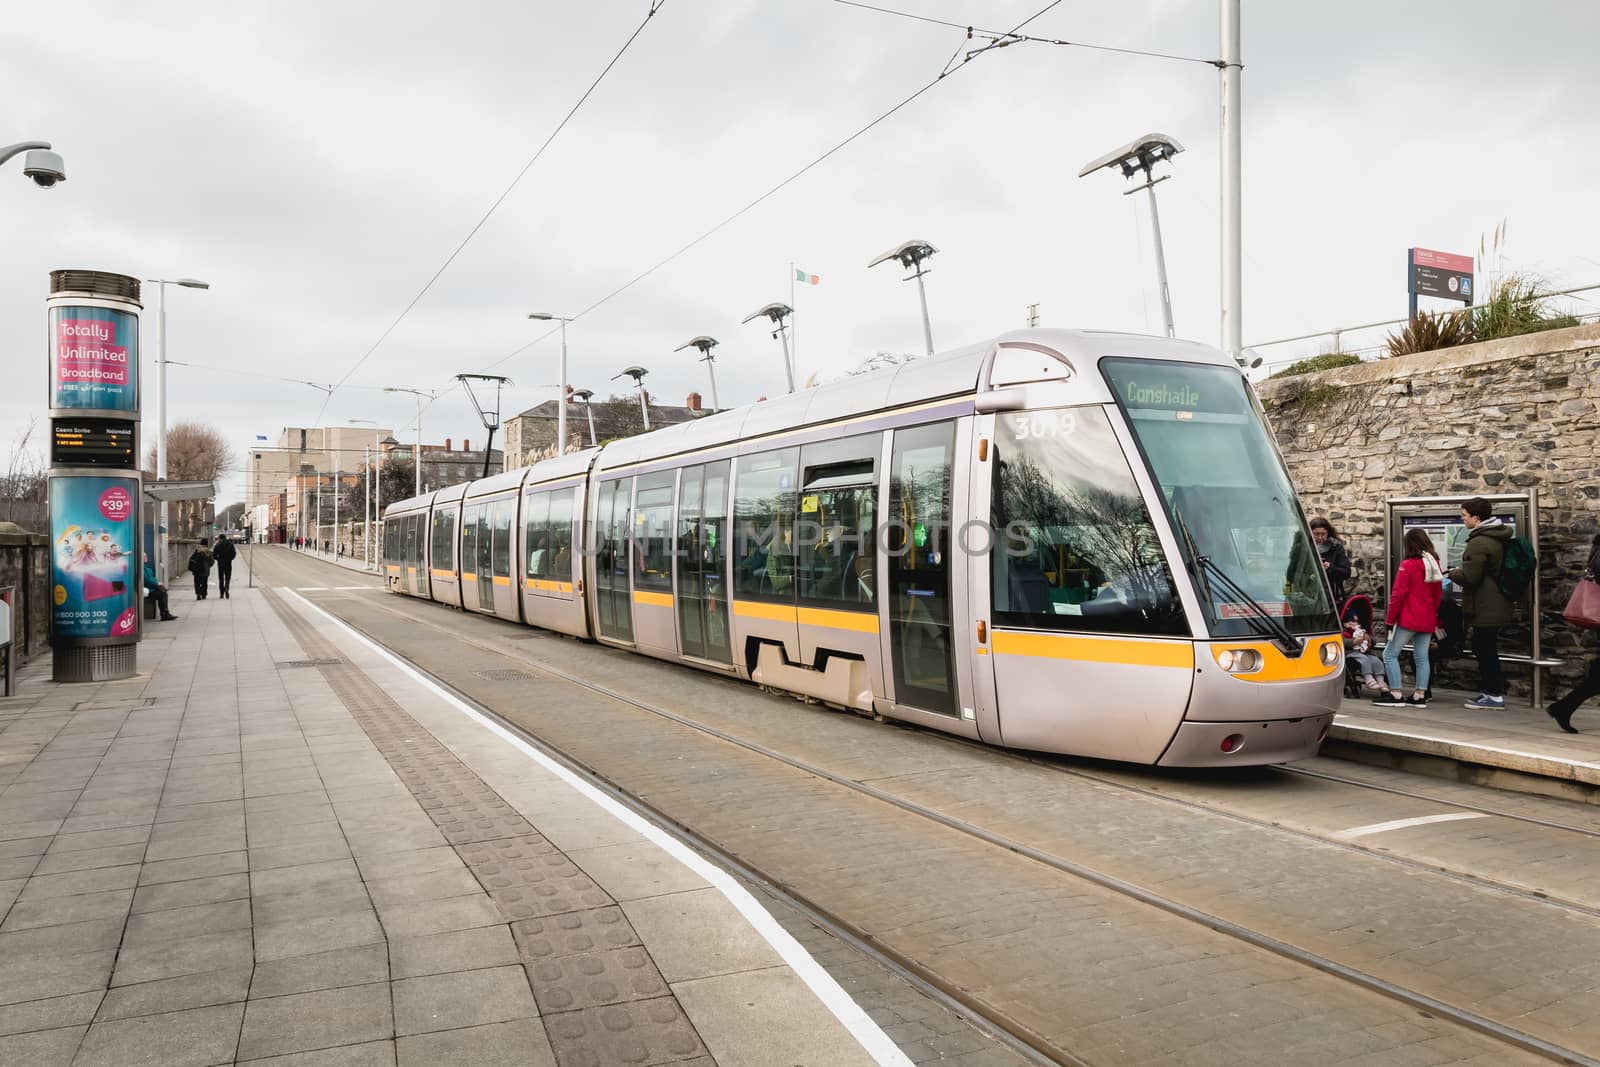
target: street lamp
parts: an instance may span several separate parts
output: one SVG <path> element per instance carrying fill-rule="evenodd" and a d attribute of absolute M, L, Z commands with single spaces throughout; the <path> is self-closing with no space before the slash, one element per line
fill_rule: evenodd
<path fill-rule="evenodd" d="M 1173 139 L 1160 133 L 1151 133 L 1089 163 L 1081 170 L 1079 176 L 1084 177 L 1098 170 L 1118 168 L 1125 178 L 1133 178 L 1142 172 L 1145 182 L 1124 191 L 1126 196 L 1142 190 L 1147 192 L 1155 251 L 1155 261 L 1162 304 L 1166 337 L 1176 337 L 1170 299 L 1163 245 L 1154 186 L 1171 176 L 1152 177 L 1152 169 L 1157 163 L 1168 162 L 1184 149 Z"/>
<path fill-rule="evenodd" d="M 792 313 L 792 308 L 780 302 L 774 302 L 761 307 L 742 320 L 741 324 L 745 324 L 759 317 L 767 317 L 776 327 L 773 333 L 773 337 L 781 339 L 789 393 L 794 392 L 794 371 L 791 359 L 787 333 L 785 327 L 785 321 Z"/>
<path fill-rule="evenodd" d="M 642 382 L 644 377 L 648 373 L 647 369 L 637 366 L 629 366 L 610 380 L 617 380 L 625 376 L 632 377 L 638 390 L 644 430 L 648 432 L 650 428 L 646 395 Z"/>
<path fill-rule="evenodd" d="M 411 393 L 417 397 L 416 435 L 416 449 L 414 457 L 414 495 L 420 497 L 422 493 L 422 459 L 423 439 L 422 426 L 423 398 L 426 397 L 430 403 L 436 398 L 437 394 L 433 392 L 401 387 L 384 387 L 384 393 Z"/>
<path fill-rule="evenodd" d="M 567 415 L 568 368 L 566 328 L 571 319 L 545 312 L 535 312 L 528 315 L 529 320 L 556 321 L 560 322 L 561 344 L 560 371 L 558 411 L 558 455 L 564 455 L 567 444 Z"/>
<path fill-rule="evenodd" d="M 157 479 L 164 482 L 168 476 L 167 449 L 166 341 L 167 335 L 165 304 L 165 289 L 168 284 L 203 290 L 209 289 L 209 283 L 194 278 L 182 278 L 173 280 L 152 278 L 145 281 L 157 283 L 158 287 L 156 388 L 157 392 Z M 167 577 L 168 534 L 168 504 L 163 498 L 159 510 L 158 581 L 165 582 Z"/>
<path fill-rule="evenodd" d="M 696 348 L 702 353 L 701 360 L 707 363 L 711 386 L 712 402 L 712 409 L 715 413 L 720 408 L 714 370 L 715 358 L 711 350 L 719 344 L 717 340 L 705 335 L 700 335 L 680 346 L 673 351 L 680 352 L 689 348 Z"/>
<path fill-rule="evenodd" d="M 576 389 L 572 394 L 574 398 L 582 402 L 586 410 L 591 447 L 597 447 L 597 440 L 592 412 L 591 399 L 594 391 L 586 389 Z"/>
<path fill-rule="evenodd" d="M 49 188 L 66 179 L 64 163 L 60 155 L 50 150 L 52 143 L 45 141 L 27 141 L 0 147 L 0 165 L 24 151 L 29 152 L 23 163 L 24 174 L 40 187 Z"/>
<path fill-rule="evenodd" d="M 906 241 L 869 262 L 868 269 L 889 261 L 897 261 L 906 268 L 912 270 L 913 274 L 903 280 L 910 280 L 913 276 L 918 283 L 925 337 L 926 354 L 931 356 L 934 351 L 923 277 L 927 272 L 921 264 L 939 250 L 925 241 L 915 239 Z"/>

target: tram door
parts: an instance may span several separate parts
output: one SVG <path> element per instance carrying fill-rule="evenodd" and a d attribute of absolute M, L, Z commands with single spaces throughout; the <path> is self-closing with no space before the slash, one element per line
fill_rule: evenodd
<path fill-rule="evenodd" d="M 494 607 L 494 590 L 492 564 L 492 533 L 487 520 L 487 506 L 482 504 L 474 504 L 463 508 L 461 570 L 466 587 L 462 591 L 463 604 L 472 609 L 492 612 Z"/>
<path fill-rule="evenodd" d="M 953 560 L 952 483 L 955 424 L 947 422 L 895 431 L 892 449 L 889 505 L 884 517 L 888 589 L 887 612 L 896 704 L 951 716 L 961 713 L 954 668 L 954 636 L 952 632 L 952 578 Z"/>
<path fill-rule="evenodd" d="M 420 516 L 406 516 L 403 522 L 403 541 L 401 561 L 402 567 L 402 586 L 408 592 L 414 594 L 419 590 L 418 575 L 418 549 Z"/>
<path fill-rule="evenodd" d="M 723 461 L 685 469 L 680 482 L 677 539 L 676 601 L 679 615 L 679 636 L 682 655 L 724 663 L 731 662 L 725 559 L 726 513 L 730 462 Z"/>
<path fill-rule="evenodd" d="M 595 526 L 596 549 L 595 560 L 595 602 L 600 635 L 614 640 L 631 642 L 633 638 L 629 576 L 629 517 L 632 500 L 633 482 L 632 477 L 601 483 L 598 493 Z"/>

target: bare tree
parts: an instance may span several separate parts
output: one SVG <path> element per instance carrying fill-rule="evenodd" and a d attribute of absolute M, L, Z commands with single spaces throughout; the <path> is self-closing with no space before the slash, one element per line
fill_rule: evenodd
<path fill-rule="evenodd" d="M 35 416 L 14 437 L 0 484 L 0 504 L 4 509 L 4 520 L 22 525 L 42 527 L 47 510 L 48 480 L 44 459 L 32 440 L 39 421 Z"/>
<path fill-rule="evenodd" d="M 168 478 L 172 480 L 194 480 L 213 481 L 234 464 L 234 453 L 221 433 L 209 424 L 185 420 L 170 427 L 167 433 Z M 204 501 L 184 501 L 173 506 L 175 513 L 172 520 L 173 531 L 193 534 L 199 531 Z M 153 444 L 147 453 L 146 468 L 150 472 L 157 469 L 156 449 Z"/>

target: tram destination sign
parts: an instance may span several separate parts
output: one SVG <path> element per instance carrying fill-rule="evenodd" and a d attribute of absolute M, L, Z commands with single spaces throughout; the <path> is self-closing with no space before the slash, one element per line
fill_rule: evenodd
<path fill-rule="evenodd" d="M 1469 305 L 1473 303 L 1474 261 L 1472 257 L 1413 247 L 1408 250 L 1408 291 L 1413 296 L 1421 295 L 1460 301 Z"/>
<path fill-rule="evenodd" d="M 52 434 L 50 460 L 52 466 L 106 467 L 124 469 L 136 469 L 134 423 L 128 420 L 105 418 L 59 418 L 52 421 Z"/>

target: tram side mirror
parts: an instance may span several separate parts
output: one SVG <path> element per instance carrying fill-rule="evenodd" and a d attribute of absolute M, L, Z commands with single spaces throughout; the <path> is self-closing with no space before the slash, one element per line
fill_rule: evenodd
<path fill-rule="evenodd" d="M 991 390 L 977 395 L 975 399 L 975 409 L 978 413 L 985 414 L 1021 410 L 1027 406 L 1027 393 L 1024 388 L 1015 387 Z"/>

